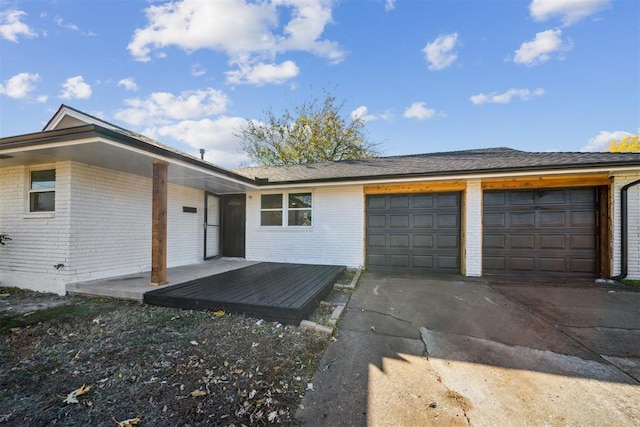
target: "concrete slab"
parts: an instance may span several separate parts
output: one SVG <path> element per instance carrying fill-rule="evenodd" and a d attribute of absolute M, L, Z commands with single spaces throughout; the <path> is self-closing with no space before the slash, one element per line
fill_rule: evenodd
<path fill-rule="evenodd" d="M 187 282 L 192 280 L 217 274 L 255 264 L 256 262 L 233 258 L 220 258 L 196 264 L 174 267 L 167 269 L 167 276 L 168 284 L 160 286 L 150 286 L 151 271 L 141 273 L 69 284 L 65 287 L 68 294 L 78 294 L 110 297 L 138 301 L 142 302 L 144 293 L 148 291 Z"/>
<path fill-rule="evenodd" d="M 628 295 L 615 296 L 615 308 L 600 310 L 606 322 L 596 323 L 591 316 L 602 307 L 602 290 L 592 289 L 570 293 L 584 288 L 567 283 L 560 293 L 549 292 L 544 283 L 535 284 L 526 292 L 521 289 L 512 294 L 484 280 L 468 280 L 458 277 L 425 277 L 373 274 L 365 272 L 348 304 L 336 342 L 330 343 L 314 377 L 314 391 L 305 394 L 304 407 L 296 414 L 307 425 L 346 425 L 363 426 L 392 425 L 640 425 L 640 384 L 637 380 L 637 359 L 625 355 L 633 354 L 639 342 L 636 338 L 637 305 L 623 303 Z M 617 327 L 605 325 L 627 325 L 626 334 L 607 333 Z M 583 319 L 575 324 L 553 322 L 557 319 Z M 566 301 L 567 316 L 563 310 L 562 300 Z M 609 353 L 600 352 L 609 347 Z"/>
<path fill-rule="evenodd" d="M 551 352 L 506 345 L 476 338 L 436 332 L 423 328 L 422 332 L 429 356 L 430 365 L 447 388 L 463 396 L 467 402 L 465 414 L 473 425 L 640 425 L 640 384 L 613 366 L 579 358 L 574 356 L 561 355 Z"/>

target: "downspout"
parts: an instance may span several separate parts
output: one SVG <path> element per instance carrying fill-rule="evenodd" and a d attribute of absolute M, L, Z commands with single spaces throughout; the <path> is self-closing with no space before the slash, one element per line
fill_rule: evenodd
<path fill-rule="evenodd" d="M 629 188 L 640 184 L 640 180 L 636 180 L 623 186 L 621 189 L 621 270 L 619 275 L 611 278 L 611 280 L 619 281 L 625 279 L 628 273 L 628 241 L 627 237 L 628 231 L 627 219 L 628 201 L 628 197 L 627 193 Z"/>

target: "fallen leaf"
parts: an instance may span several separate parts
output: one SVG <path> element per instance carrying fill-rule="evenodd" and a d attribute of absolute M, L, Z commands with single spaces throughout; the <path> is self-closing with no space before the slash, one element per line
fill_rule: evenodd
<path fill-rule="evenodd" d="M 131 427 L 137 425 L 141 422 L 141 418 L 140 417 L 136 417 L 136 418 L 129 419 L 121 421 L 117 421 L 114 417 L 114 421 L 116 422 L 117 427 Z"/>
<path fill-rule="evenodd" d="M 218 317 L 223 317 L 225 315 L 225 311 L 221 310 L 220 310 L 213 312 L 213 314 L 214 316 L 220 318 Z"/>
<path fill-rule="evenodd" d="M 276 420 L 277 416 L 277 412 L 275 411 L 268 413 L 268 421 L 270 422 L 274 422 Z"/>
<path fill-rule="evenodd" d="M 194 340 L 189 342 L 191 343 L 189 344 L 196 346 L 198 345 L 198 342 Z"/>
<path fill-rule="evenodd" d="M 26 317 L 32 315 L 36 313 L 36 311 L 30 311 L 32 312 L 28 312 L 23 315 L 23 317 Z"/>
<path fill-rule="evenodd" d="M 191 392 L 191 396 L 196 397 L 206 396 L 207 394 L 207 392 L 203 390 L 195 390 Z"/>
<path fill-rule="evenodd" d="M 66 398 L 63 401 L 64 403 L 71 404 L 71 403 L 75 404 L 79 403 L 77 397 L 87 393 L 90 391 L 91 387 L 89 386 L 82 385 L 81 387 L 75 390 L 68 394 Z"/>
<path fill-rule="evenodd" d="M 75 360 L 79 360 L 80 358 L 81 351 L 78 351 L 74 357 L 73 359 Z"/>
<path fill-rule="evenodd" d="M 8 297 L 11 295 L 8 293 L 2 293 L 1 295 L 0 293 L 0 297 Z"/>

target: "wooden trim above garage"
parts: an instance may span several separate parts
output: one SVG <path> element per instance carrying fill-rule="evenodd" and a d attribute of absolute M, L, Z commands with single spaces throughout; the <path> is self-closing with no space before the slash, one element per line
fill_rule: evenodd
<path fill-rule="evenodd" d="M 419 193 L 441 192 L 464 191 L 466 188 L 466 180 L 454 180 L 452 181 L 440 181 L 428 182 L 406 183 L 391 184 L 383 185 L 364 185 L 364 195 L 384 194 Z"/>
<path fill-rule="evenodd" d="M 482 190 L 493 190 L 527 188 L 546 188 L 569 187 L 601 186 L 609 185 L 610 181 L 608 173 L 598 173 L 596 174 L 564 175 L 557 175 L 533 177 L 500 178 L 494 179 L 482 179 Z"/>

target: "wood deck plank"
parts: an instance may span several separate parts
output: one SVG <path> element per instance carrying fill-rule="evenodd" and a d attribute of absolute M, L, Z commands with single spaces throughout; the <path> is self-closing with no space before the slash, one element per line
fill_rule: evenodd
<path fill-rule="evenodd" d="M 144 303 L 187 309 L 223 310 L 244 313 L 250 316 L 292 324 L 297 324 L 316 307 L 322 297 L 329 293 L 335 281 L 344 268 L 336 266 L 271 263 L 260 263 L 239 269 L 144 293 Z"/>

